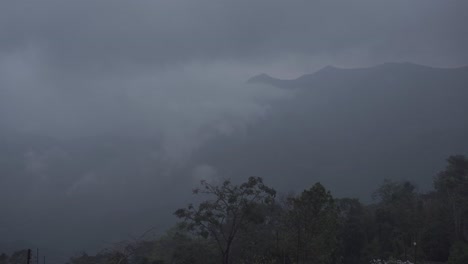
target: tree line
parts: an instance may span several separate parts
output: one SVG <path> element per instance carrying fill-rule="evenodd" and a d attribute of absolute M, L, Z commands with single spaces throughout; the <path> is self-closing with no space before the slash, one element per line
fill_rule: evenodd
<path fill-rule="evenodd" d="M 434 177 L 434 189 L 425 193 L 418 192 L 412 182 L 387 180 L 373 193 L 374 203 L 364 204 L 354 198 L 334 198 L 329 190 L 318 183 L 298 194 L 279 195 L 259 177 L 250 177 L 245 183 L 235 184 L 228 180 L 218 183 L 202 181 L 200 187 L 194 190 L 194 194 L 202 196 L 205 200 L 197 205 L 191 204 L 174 212 L 180 222 L 157 239 L 142 239 L 131 243 L 127 243 L 92 256 L 85 253 L 71 258 L 68 264 L 149 264 L 188 263 L 200 264 L 267 263 L 305 263 L 330 264 L 391 263 L 399 260 L 417 263 L 440 262 L 454 264 L 468 264 L 468 159 L 460 155 L 448 157 L 446 168 Z M 23 264 L 21 251 L 9 256 L 0 254 L 0 264 Z"/>

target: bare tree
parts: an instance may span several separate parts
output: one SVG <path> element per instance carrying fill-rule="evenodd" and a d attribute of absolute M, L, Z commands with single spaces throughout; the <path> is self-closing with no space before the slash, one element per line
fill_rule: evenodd
<path fill-rule="evenodd" d="M 236 236 L 241 228 L 254 221 L 256 212 L 256 207 L 260 204 L 271 204 L 274 200 L 276 194 L 275 190 L 263 184 L 262 178 L 258 177 L 250 177 L 247 182 L 240 185 L 233 185 L 229 180 L 225 180 L 221 185 L 213 185 L 205 181 L 201 182 L 202 188 L 193 190 L 196 195 L 200 193 L 215 197 L 214 199 L 205 201 L 199 204 L 197 208 L 190 204 L 187 208 L 176 210 L 175 215 L 183 220 L 187 228 L 206 238 L 210 236 L 215 240 L 222 257 L 222 263 L 226 264 L 230 263 L 230 257 L 231 247 Z"/>

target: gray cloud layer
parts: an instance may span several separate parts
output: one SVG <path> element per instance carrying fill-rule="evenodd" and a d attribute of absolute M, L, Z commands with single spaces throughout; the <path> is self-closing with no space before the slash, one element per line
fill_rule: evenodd
<path fill-rule="evenodd" d="M 228 78 L 233 86 L 253 75 L 264 71 L 280 77 L 289 77 L 316 70 L 328 64 L 340 66 L 362 66 L 389 61 L 409 61 L 437 66 L 456 66 L 468 63 L 467 1 L 461 0 L 358 0 L 352 1 L 318 0 L 243 0 L 229 1 L 207 0 L 157 0 L 99 0 L 66 1 L 60 0 L 4 0 L 0 5 L 0 115 L 4 124 L 25 130 L 62 134 L 75 132 L 82 133 L 85 127 L 92 127 L 96 130 L 105 130 L 108 123 L 130 126 L 132 122 L 148 123 L 152 120 L 174 120 L 174 106 L 180 112 L 194 114 L 204 103 L 218 101 L 218 105 L 231 104 L 231 109 L 252 97 L 248 89 L 233 91 L 224 84 Z"/>
<path fill-rule="evenodd" d="M 2 1 L 0 14 L 1 34 L 0 50 L 3 54 L 35 48 L 41 51 L 45 63 L 57 70 L 70 70 L 74 74 L 83 71 L 93 74 L 122 69 L 129 71 L 151 66 L 166 67 L 195 60 L 211 61 L 216 60 L 232 60 L 259 63 L 292 56 L 304 56 L 308 59 L 318 56 L 342 59 L 335 63 L 373 63 L 384 60 L 409 60 L 437 64 L 465 64 L 468 59 L 466 49 L 468 45 L 467 18 L 468 2 L 461 0 L 357 0 L 353 1 L 317 0 L 246 0 L 228 1 L 206 0 L 191 1 L 185 0 L 172 1 L 167 0 L 151 1 L 146 0 L 126 1 L 122 0 L 82 1 L 47 0 L 43 1 Z"/>

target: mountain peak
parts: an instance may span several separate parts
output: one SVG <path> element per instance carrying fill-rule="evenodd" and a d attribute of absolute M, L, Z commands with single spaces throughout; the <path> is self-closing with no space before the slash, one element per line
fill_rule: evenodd
<path fill-rule="evenodd" d="M 257 75 L 251 78 L 246 82 L 248 83 L 268 83 L 272 81 L 277 80 L 269 75 L 264 73 Z"/>
<path fill-rule="evenodd" d="M 312 74 L 308 74 L 310 75 L 319 74 L 326 74 L 333 73 L 339 70 L 340 70 L 340 69 L 334 66 L 330 65 L 327 66 L 319 70 Z"/>

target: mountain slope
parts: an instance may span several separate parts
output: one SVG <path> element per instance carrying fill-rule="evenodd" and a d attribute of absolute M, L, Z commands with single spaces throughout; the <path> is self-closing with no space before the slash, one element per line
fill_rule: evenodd
<path fill-rule="evenodd" d="M 263 176 L 284 190 L 304 188 L 320 180 L 338 194 L 368 198 L 368 194 L 385 178 L 413 180 L 424 189 L 430 188 L 433 176 L 441 169 L 447 156 L 455 153 L 468 154 L 468 68 L 441 69 L 406 63 L 388 63 L 373 67 L 358 69 L 343 69 L 327 67 L 313 74 L 301 76 L 297 79 L 284 81 L 271 78 L 263 78 L 265 84 L 293 90 L 295 94 L 291 99 L 275 104 L 268 117 L 249 128 L 245 134 L 218 138 L 199 152 L 197 162 L 210 165 L 225 177 L 244 177 L 252 175 Z M 257 83 L 263 80 L 257 77 Z"/>

